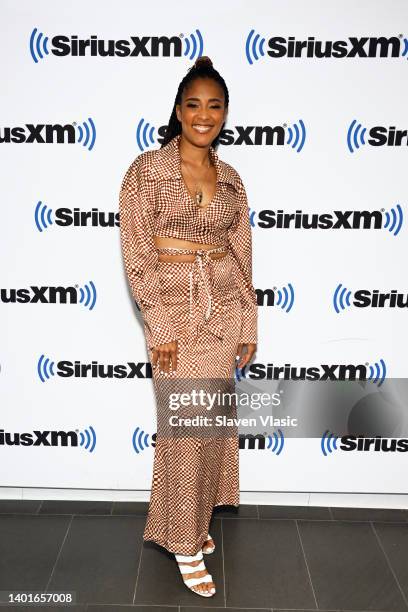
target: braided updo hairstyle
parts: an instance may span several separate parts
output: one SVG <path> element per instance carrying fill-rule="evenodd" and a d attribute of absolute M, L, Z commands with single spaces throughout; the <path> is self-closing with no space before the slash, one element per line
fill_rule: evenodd
<path fill-rule="evenodd" d="M 177 117 L 176 110 L 176 105 L 181 103 L 182 94 L 185 88 L 193 81 L 198 78 L 210 78 L 217 82 L 222 88 L 224 92 L 225 108 L 228 108 L 229 100 L 229 96 L 228 89 L 224 80 L 217 70 L 214 69 L 211 59 L 207 56 L 202 56 L 197 58 L 193 66 L 190 67 L 187 73 L 180 83 L 178 89 L 174 103 L 173 108 L 165 135 L 161 147 L 165 146 L 168 142 L 182 131 L 180 122 Z M 216 147 L 219 142 L 219 135 L 212 141 L 211 146 Z"/>

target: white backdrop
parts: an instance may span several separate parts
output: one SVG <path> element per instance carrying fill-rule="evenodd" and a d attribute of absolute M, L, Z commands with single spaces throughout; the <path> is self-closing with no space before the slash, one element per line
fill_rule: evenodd
<path fill-rule="evenodd" d="M 394 378 L 406 376 L 407 308 L 358 307 L 352 302 L 358 290 L 401 293 L 406 300 L 407 229 L 406 134 L 400 144 L 378 145 L 373 128 L 391 138 L 394 130 L 407 130 L 408 6 L 404 0 L 325 1 L 207 1 L 204 11 L 188 2 L 80 1 L 0 0 L 2 84 L 0 134 L 2 220 L 0 227 L 2 262 L 0 285 L 0 381 L 1 403 L 0 444 L 0 485 L 10 487 L 52 487 L 140 491 L 149 496 L 155 426 L 154 398 L 140 317 L 127 285 L 120 251 L 118 205 L 119 187 L 125 171 L 142 149 L 159 147 L 159 131 L 168 121 L 179 82 L 199 54 L 209 55 L 229 87 L 230 104 L 225 143 L 218 148 L 219 156 L 237 169 L 246 186 L 253 225 L 254 284 L 259 293 L 259 343 L 255 363 L 298 368 L 340 364 L 378 368 L 380 377 Z M 407 493 L 405 452 L 321 452 L 321 439 L 286 439 L 283 452 L 241 448 L 241 491 Z M 267 222 L 277 211 L 335 216 L 334 211 L 349 211 L 349 222 L 361 211 L 377 212 L 379 227 L 312 229 L 278 228 Z M 343 41 L 348 57 L 316 57 L 316 47 L 309 55 L 273 57 L 267 54 L 274 37 L 281 37 L 280 48 L 286 49 L 289 36 L 299 41 Z M 125 42 L 134 55 L 75 52 L 76 40 L 91 40 Z M 332 297 L 340 283 L 350 294 L 350 304 L 335 312 Z M 279 127 L 282 140 L 267 141 L 259 132 L 263 128 Z M 176 37 L 167 54 L 154 38 L 160 37 Z M 146 125 L 153 139 L 139 147 L 137 136 Z M 277 296 L 292 290 L 293 304 L 282 308 Z M 374 41 L 378 36 L 392 40 L 382 55 Z M 263 302 L 262 291 L 274 290 L 275 304 Z M 69 126 L 60 138 L 50 126 Z M 145 45 L 132 42 L 132 37 L 146 38 Z M 137 368 L 138 377 L 125 377 Z"/>

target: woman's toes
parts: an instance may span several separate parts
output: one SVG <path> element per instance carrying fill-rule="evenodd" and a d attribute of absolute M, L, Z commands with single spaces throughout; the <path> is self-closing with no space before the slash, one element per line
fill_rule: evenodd
<path fill-rule="evenodd" d="M 212 582 L 206 582 L 188 587 L 197 592 L 207 594 L 215 594 L 215 584 Z M 190 578 L 201 578 L 209 574 L 207 568 L 202 570 L 198 570 L 187 575 Z M 197 561 L 185 563 L 181 562 L 179 564 L 180 566 L 187 565 L 195 567 L 202 562 L 198 559 Z"/>
<path fill-rule="evenodd" d="M 208 593 L 212 594 L 215 593 L 215 588 L 213 583 L 205 583 L 203 584 L 195 585 L 193 588 L 198 591 L 199 591 L 203 593 Z"/>
<path fill-rule="evenodd" d="M 215 587 L 214 583 L 209 583 L 208 582 L 207 587 L 208 592 L 212 594 L 215 593 Z"/>

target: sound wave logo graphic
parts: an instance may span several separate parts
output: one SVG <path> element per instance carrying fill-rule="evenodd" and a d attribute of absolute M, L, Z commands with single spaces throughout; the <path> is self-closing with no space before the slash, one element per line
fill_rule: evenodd
<path fill-rule="evenodd" d="M 96 436 L 94 428 L 90 425 L 86 430 L 79 432 L 79 445 L 90 452 L 94 451 L 96 444 Z"/>
<path fill-rule="evenodd" d="M 179 36 L 184 39 L 183 40 L 185 47 L 184 56 L 188 56 L 191 60 L 197 57 L 200 57 L 203 53 L 203 39 L 200 31 L 196 28 L 195 33 L 190 34 L 189 37 L 183 37 L 183 35 Z"/>
<path fill-rule="evenodd" d="M 94 123 L 91 117 L 87 117 L 89 118 L 81 124 L 77 124 L 77 122 L 73 122 L 73 124 L 76 128 L 78 133 L 77 142 L 81 143 L 85 147 L 89 149 L 87 150 L 92 150 L 94 146 L 96 138 L 96 128 Z"/>
<path fill-rule="evenodd" d="M 41 32 L 39 32 L 37 28 L 34 28 L 30 36 L 29 43 L 30 52 L 33 59 L 35 63 L 38 63 L 39 59 L 43 59 L 45 55 L 50 54 L 47 47 L 49 38 Z"/>
<path fill-rule="evenodd" d="M 39 377 L 42 382 L 46 382 L 46 380 L 49 380 L 51 376 L 55 376 L 54 368 L 55 362 L 51 360 L 43 354 L 39 358 L 37 365 L 37 372 Z"/>
<path fill-rule="evenodd" d="M 49 226 L 53 224 L 53 218 L 52 220 L 53 211 L 40 201 L 39 201 L 35 208 L 34 214 L 34 218 L 37 229 L 41 232 Z"/>
<path fill-rule="evenodd" d="M 348 129 L 347 134 L 347 145 L 350 152 L 352 153 L 361 146 L 366 144 L 365 138 L 366 128 L 361 125 L 355 118 L 351 123 Z"/>
<path fill-rule="evenodd" d="M 334 292 L 333 299 L 333 306 L 336 312 L 336 313 L 340 313 L 340 310 L 345 310 L 346 308 L 351 306 L 350 300 L 351 294 L 352 296 L 352 291 L 347 289 L 346 287 L 342 287 L 342 283 L 339 283 Z"/>
<path fill-rule="evenodd" d="M 133 433 L 132 438 L 132 444 L 135 451 L 138 454 L 150 446 L 149 440 L 150 434 L 145 432 L 145 431 L 138 427 L 137 426 Z"/>
<path fill-rule="evenodd" d="M 246 39 L 245 44 L 245 53 L 247 61 L 251 65 L 265 55 L 264 48 L 265 42 L 265 38 L 260 35 L 261 34 L 255 33 L 255 29 L 251 29 Z"/>
<path fill-rule="evenodd" d="M 249 208 L 249 215 L 250 225 L 253 227 L 255 227 L 255 223 L 256 211 Z"/>
<path fill-rule="evenodd" d="M 375 362 L 374 365 L 366 364 L 366 366 L 368 369 L 368 376 L 367 380 L 371 381 L 379 387 L 382 385 L 386 377 L 386 365 L 384 360 L 380 358 L 379 362 Z"/>
<path fill-rule="evenodd" d="M 277 294 L 278 298 L 276 304 L 278 306 L 287 312 L 288 312 L 292 309 L 294 302 L 294 291 L 292 283 L 288 283 L 288 288 L 284 287 L 282 289 L 278 289 L 274 288 L 274 290 Z"/>
<path fill-rule="evenodd" d="M 284 126 L 287 130 L 289 134 L 289 136 L 286 143 L 296 150 L 296 152 L 300 152 L 304 145 L 306 137 L 306 129 L 303 120 L 299 119 L 298 124 L 294 123 L 292 127 L 288 127 L 286 123 Z"/>
<path fill-rule="evenodd" d="M 396 236 L 399 232 L 402 226 L 403 222 L 403 212 L 400 204 L 396 204 L 395 209 L 391 208 L 390 212 L 384 212 L 385 218 L 384 229 L 385 229 Z"/>
<path fill-rule="evenodd" d="M 403 42 L 404 46 L 402 50 L 401 56 L 404 57 L 406 57 L 408 53 L 408 40 L 407 38 L 403 38 Z M 408 60 L 408 57 L 407 58 Z"/>
<path fill-rule="evenodd" d="M 282 431 L 278 428 L 278 435 L 275 431 L 272 436 L 269 435 L 266 437 L 267 443 L 266 449 L 278 455 L 282 452 L 284 445 L 284 435 Z"/>
<path fill-rule="evenodd" d="M 78 287 L 80 295 L 79 303 L 83 304 L 87 308 L 91 311 L 94 307 L 96 302 L 97 293 L 96 295 L 96 288 L 93 282 L 89 280 L 89 283 L 84 285 L 84 288 Z"/>
<path fill-rule="evenodd" d="M 155 144 L 156 141 L 154 135 L 155 126 L 149 124 L 151 123 L 145 122 L 145 118 L 141 118 L 136 128 L 136 138 L 137 144 L 140 150 L 143 151 L 151 145 Z"/>
<path fill-rule="evenodd" d="M 324 456 L 326 457 L 333 452 L 338 450 L 337 445 L 338 436 L 332 433 L 327 429 L 323 434 L 321 440 L 321 450 Z"/>

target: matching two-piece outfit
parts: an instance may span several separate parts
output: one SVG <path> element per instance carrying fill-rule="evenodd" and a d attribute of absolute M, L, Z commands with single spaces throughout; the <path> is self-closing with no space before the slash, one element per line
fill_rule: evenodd
<path fill-rule="evenodd" d="M 125 268 L 130 287 L 143 316 L 145 337 L 150 359 L 153 347 L 176 340 L 178 348 L 177 370 L 167 374 L 153 367 L 153 379 L 156 393 L 158 422 L 162 422 L 168 417 L 158 398 L 165 384 L 180 384 L 191 392 L 195 381 L 234 380 L 237 344 L 257 342 L 257 302 L 252 280 L 252 246 L 250 222 L 246 192 L 239 174 L 232 166 L 220 160 L 214 148 L 210 147 L 209 156 L 217 171 L 216 193 L 206 209 L 200 210 L 189 193 L 181 173 L 179 146 L 181 135 L 177 135 L 162 148 L 143 152 L 132 162 L 123 179 L 119 199 L 121 244 Z M 239 505 L 239 450 L 237 430 L 217 436 L 195 435 L 161 435 L 158 429 L 155 448 L 150 502 L 143 540 L 152 540 L 174 553 L 188 555 L 196 554 L 205 542 L 214 505 Z M 152 236 L 172 237 L 199 243 L 217 245 L 216 249 L 157 248 Z M 194 262 L 158 261 L 158 253 L 194 253 Z M 236 406 L 218 407 L 218 414 L 223 413 L 230 418 L 236 416 Z M 228 251 L 227 255 L 213 260 L 209 255 L 213 251 Z M 190 406 L 189 415 L 195 411 Z"/>

